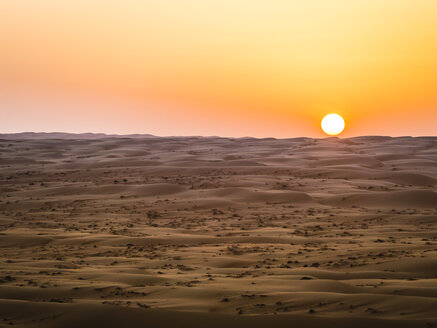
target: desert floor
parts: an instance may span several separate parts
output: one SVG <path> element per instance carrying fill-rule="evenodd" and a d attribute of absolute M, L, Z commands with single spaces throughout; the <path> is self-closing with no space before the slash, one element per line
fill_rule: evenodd
<path fill-rule="evenodd" d="M 361 137 L 345 139 L 271 139 L 200 137 L 171 137 L 133 136 L 124 138 L 113 136 L 21 134 L 0 136 L 0 327 L 253 327 L 437 327 L 437 137 Z"/>

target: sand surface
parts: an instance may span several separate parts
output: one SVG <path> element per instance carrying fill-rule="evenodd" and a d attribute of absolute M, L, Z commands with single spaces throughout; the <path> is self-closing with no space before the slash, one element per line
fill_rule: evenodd
<path fill-rule="evenodd" d="M 437 327 L 437 137 L 387 137 L 266 139 L 202 137 L 175 137 L 42 134 L 0 135 L 0 327 L 274 327 Z"/>

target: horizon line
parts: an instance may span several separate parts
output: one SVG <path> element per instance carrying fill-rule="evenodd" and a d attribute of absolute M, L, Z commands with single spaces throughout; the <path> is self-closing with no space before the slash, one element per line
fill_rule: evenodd
<path fill-rule="evenodd" d="M 394 136 L 390 135 L 361 135 L 346 137 L 336 136 L 314 137 L 306 136 L 284 137 L 281 138 L 269 136 L 262 137 L 246 136 L 242 136 L 238 137 L 232 136 L 206 135 L 156 135 L 145 133 L 136 133 L 124 134 L 96 132 L 64 132 L 58 131 L 44 132 L 24 131 L 22 132 L 16 132 L 4 133 L 0 132 L 0 139 L 6 136 L 12 137 L 14 136 L 33 135 L 50 136 L 54 135 L 77 136 L 92 136 L 98 138 L 113 137 L 124 138 L 135 137 L 139 138 L 143 137 L 164 138 L 213 138 L 236 139 L 243 139 L 247 138 L 254 139 L 273 139 L 278 140 L 307 138 L 308 139 L 349 139 L 371 137 L 394 138 L 435 138 L 437 135 L 421 135 L 417 136 L 407 135 Z M 55 140 L 60 138 L 51 138 Z"/>

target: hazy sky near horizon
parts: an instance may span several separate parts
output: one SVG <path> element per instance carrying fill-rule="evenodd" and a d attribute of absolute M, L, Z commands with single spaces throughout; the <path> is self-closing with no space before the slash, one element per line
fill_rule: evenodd
<path fill-rule="evenodd" d="M 272 136 L 277 137 L 308 136 L 321 137 L 320 121 L 327 113 L 338 113 L 345 118 L 346 128 L 342 136 L 367 135 L 437 135 L 437 0 L 427 0 L 201 0 L 0 0 L 0 133 L 32 131 L 99 132 L 124 134 L 137 133 L 168 135 Z"/>

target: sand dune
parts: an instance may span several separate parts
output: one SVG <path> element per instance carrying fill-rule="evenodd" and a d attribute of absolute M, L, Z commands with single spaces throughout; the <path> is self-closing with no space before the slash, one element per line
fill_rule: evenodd
<path fill-rule="evenodd" d="M 378 192 L 352 194 L 341 196 L 335 196 L 331 199 L 328 199 L 323 203 L 338 206 L 351 206 L 351 205 L 369 208 L 369 207 L 376 208 L 387 208 L 387 207 L 396 209 L 403 208 L 436 208 L 437 200 L 437 193 L 430 190 L 410 190 L 406 191 Z"/>
<path fill-rule="evenodd" d="M 363 136 L 349 139 L 176 137 L 126 136 L 91 134 L 78 135 L 25 133 L 0 136 L 0 327 L 204 327 L 437 327 L 437 138 Z"/>

